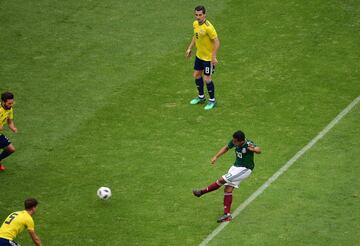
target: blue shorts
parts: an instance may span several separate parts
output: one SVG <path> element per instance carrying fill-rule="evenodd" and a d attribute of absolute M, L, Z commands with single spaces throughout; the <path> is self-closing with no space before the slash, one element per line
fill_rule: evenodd
<path fill-rule="evenodd" d="M 1 134 L 0 137 L 0 149 L 4 148 L 11 144 L 11 143 L 7 137 L 5 135 Z"/>
<path fill-rule="evenodd" d="M 0 246 L 20 246 L 19 244 L 13 241 L 2 238 L 0 238 Z"/>
<path fill-rule="evenodd" d="M 206 75 L 210 75 L 214 73 L 215 67 L 216 66 L 212 65 L 210 61 L 206 61 L 202 60 L 197 57 L 195 57 L 194 70 L 204 71 L 205 76 Z"/>

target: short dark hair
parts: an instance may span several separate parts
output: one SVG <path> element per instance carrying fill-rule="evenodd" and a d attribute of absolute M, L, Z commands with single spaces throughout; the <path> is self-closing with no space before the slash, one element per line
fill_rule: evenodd
<path fill-rule="evenodd" d="M 233 139 L 234 138 L 238 140 L 241 141 L 245 140 L 245 136 L 244 132 L 243 132 L 240 130 L 236 131 L 233 135 Z"/>
<path fill-rule="evenodd" d="M 195 7 L 195 11 L 202 11 L 203 14 L 207 13 L 206 12 L 206 10 L 204 6 L 202 5 L 198 5 L 200 6 Z"/>
<path fill-rule="evenodd" d="M 26 210 L 32 209 L 32 208 L 37 206 L 38 205 L 38 201 L 36 199 L 32 198 L 29 198 L 24 201 L 24 206 Z"/>
<path fill-rule="evenodd" d="M 13 93 L 9 92 L 5 92 L 1 94 L 1 99 L 4 103 L 5 102 L 10 99 L 13 99 L 14 97 Z"/>

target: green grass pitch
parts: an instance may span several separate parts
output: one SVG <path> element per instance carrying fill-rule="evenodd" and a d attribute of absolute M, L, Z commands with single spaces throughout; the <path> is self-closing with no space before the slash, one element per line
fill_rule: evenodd
<path fill-rule="evenodd" d="M 325 126 L 360 93 L 360 2 L 355 0 L 316 0 L 311 2 L 270 0 L 266 1 L 158 1 L 94 1 L 90 0 L 68 1 L 0 1 L 0 91 L 10 90 L 16 95 L 15 122 L 19 131 L 16 135 L 6 131 L 18 151 L 3 162 L 9 168 L 0 175 L 0 221 L 13 211 L 21 209 L 24 198 L 34 196 L 40 201 L 38 212 L 34 217 L 37 232 L 46 246 L 78 245 L 197 245 L 217 227 L 216 220 L 222 213 L 222 190 L 198 199 L 192 196 L 191 190 L 212 183 L 229 168 L 234 158 L 232 151 L 221 158 L 215 167 L 210 165 L 210 159 L 230 138 L 235 130 L 241 129 L 264 150 L 257 156 L 254 174 L 234 193 L 233 210 L 247 198 Z M 289 245 L 355 245 L 360 241 L 359 184 L 360 113 L 359 104 L 323 139 L 222 231 L 209 245 Z M 218 56 L 219 64 L 214 75 L 218 107 L 206 113 L 201 107 L 188 105 L 196 93 L 192 76 L 193 58 L 187 61 L 183 56 L 192 34 L 193 8 L 200 2 L 207 7 L 209 19 L 217 29 L 221 43 Z M 110 186 L 114 195 L 109 201 L 101 201 L 95 195 L 99 186 Z M 26 232 L 16 240 L 23 245 L 32 245 Z"/>

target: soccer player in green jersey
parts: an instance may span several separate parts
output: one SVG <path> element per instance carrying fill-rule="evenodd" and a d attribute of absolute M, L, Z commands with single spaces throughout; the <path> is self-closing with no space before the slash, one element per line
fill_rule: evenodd
<path fill-rule="evenodd" d="M 218 63 L 216 55 L 218 50 L 220 46 L 220 42 L 218 38 L 217 33 L 214 27 L 206 18 L 206 10 L 204 6 L 197 6 L 195 9 L 195 20 L 193 23 L 194 33 L 191 41 L 185 53 L 185 57 L 191 57 L 192 49 L 195 45 L 197 50 L 195 59 L 194 68 L 194 72 L 193 74 L 198 91 L 198 97 L 189 102 L 193 105 L 205 102 L 204 87 L 204 80 L 205 80 L 210 99 L 208 103 L 204 108 L 205 110 L 209 110 L 215 107 L 216 103 L 215 96 L 215 88 L 214 83 L 211 76 L 214 70 L 216 64 Z"/>
<path fill-rule="evenodd" d="M 209 192 L 216 190 L 224 185 L 224 214 L 216 221 L 220 223 L 223 222 L 232 220 L 231 214 L 232 194 L 234 188 L 239 188 L 240 182 L 249 177 L 251 174 L 254 167 L 254 154 L 261 154 L 261 148 L 255 145 L 252 141 L 245 138 L 245 134 L 241 131 L 236 131 L 233 135 L 233 137 L 231 141 L 223 147 L 220 150 L 211 160 L 211 164 L 215 164 L 216 160 L 230 149 L 235 147 L 235 152 L 236 158 L 235 162 L 231 168 L 229 169 L 228 173 L 219 178 L 217 181 L 211 184 L 206 188 L 197 190 L 193 190 L 193 194 L 198 197 L 199 197 Z"/>
<path fill-rule="evenodd" d="M 13 212 L 6 218 L 4 222 L 0 228 L 0 246 L 15 246 L 20 245 L 13 241 L 25 228 L 28 230 L 29 234 L 35 245 L 42 246 L 42 242 L 35 232 L 34 226 L 34 222 L 32 216 L 36 212 L 38 203 L 36 199 L 32 198 L 27 198 L 24 203 L 25 210 Z"/>
<path fill-rule="evenodd" d="M 14 118 L 13 114 L 14 96 L 11 92 L 5 92 L 1 94 L 0 120 L 0 149 L 3 149 L 3 151 L 0 155 L 0 172 L 5 170 L 5 166 L 1 164 L 2 160 L 10 155 L 15 152 L 15 148 L 8 138 L 3 134 L 4 126 L 7 122 L 9 128 L 15 133 L 17 132 L 17 129 L 14 124 L 13 118 Z"/>

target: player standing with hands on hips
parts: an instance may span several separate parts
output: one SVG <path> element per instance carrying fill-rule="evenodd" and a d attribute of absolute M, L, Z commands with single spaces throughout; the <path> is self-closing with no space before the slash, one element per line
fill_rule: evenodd
<path fill-rule="evenodd" d="M 210 99 L 208 103 L 204 108 L 205 110 L 209 110 L 215 107 L 216 103 L 215 96 L 215 87 L 213 82 L 211 76 L 214 70 L 215 66 L 218 62 L 216 56 L 218 50 L 220 46 L 220 42 L 218 38 L 217 33 L 214 27 L 206 18 L 206 10 L 204 6 L 197 6 L 195 9 L 195 19 L 196 19 L 193 23 L 194 33 L 191 42 L 186 51 L 185 56 L 189 58 L 191 57 L 192 49 L 195 45 L 197 50 L 195 59 L 194 68 L 194 72 L 193 74 L 198 91 L 198 97 L 190 101 L 190 104 L 194 105 L 206 102 L 205 101 L 204 88 L 204 80 L 205 80 Z"/>
<path fill-rule="evenodd" d="M 216 160 L 230 149 L 235 147 L 235 152 L 236 158 L 235 162 L 231 168 L 229 169 L 228 173 L 219 178 L 217 181 L 211 184 L 207 187 L 203 189 L 199 190 L 193 190 L 193 194 L 198 197 L 199 197 L 209 192 L 216 190 L 224 184 L 224 215 L 219 218 L 216 222 L 222 223 L 220 222 L 230 221 L 232 218 L 231 214 L 232 194 L 234 188 L 239 188 L 240 182 L 241 182 L 250 176 L 254 167 L 254 154 L 261 154 L 261 149 L 255 145 L 252 141 L 245 138 L 245 134 L 241 131 L 236 131 L 233 135 L 231 140 L 228 144 L 221 148 L 217 154 L 211 159 L 211 163 L 215 164 Z"/>
<path fill-rule="evenodd" d="M 13 118 L 14 118 L 13 110 L 14 100 L 14 95 L 10 92 L 5 92 L 1 94 L 0 120 L 0 149 L 4 149 L 0 155 L 0 172 L 6 170 L 5 166 L 1 164 L 2 160 L 10 155 L 14 152 L 15 152 L 15 148 L 8 138 L 3 134 L 4 126 L 7 122 L 9 129 L 15 133 L 16 133 L 17 129 L 14 124 Z"/>

